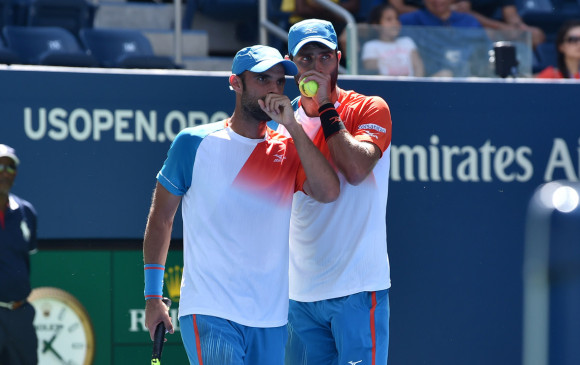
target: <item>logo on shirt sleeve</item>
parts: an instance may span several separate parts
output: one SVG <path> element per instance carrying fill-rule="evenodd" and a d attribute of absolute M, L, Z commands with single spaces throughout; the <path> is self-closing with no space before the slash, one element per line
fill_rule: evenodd
<path fill-rule="evenodd" d="M 386 129 L 376 124 L 363 124 L 358 127 L 359 130 L 363 130 L 363 133 L 368 136 L 376 140 L 380 139 L 379 138 L 379 134 L 383 134 L 386 133 Z"/>
<path fill-rule="evenodd" d="M 374 130 L 380 133 L 386 133 L 386 129 L 376 124 L 363 124 L 358 127 L 359 130 L 364 129 L 370 130 Z M 366 132 L 369 133 L 370 135 L 370 132 Z"/>
<path fill-rule="evenodd" d="M 378 137 L 378 133 L 374 133 L 369 131 L 364 131 L 364 133 L 372 138 L 377 139 L 378 141 L 379 135 Z"/>

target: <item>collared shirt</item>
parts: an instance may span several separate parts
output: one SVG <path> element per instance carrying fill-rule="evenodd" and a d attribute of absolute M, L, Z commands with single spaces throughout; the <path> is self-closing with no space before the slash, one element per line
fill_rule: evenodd
<path fill-rule="evenodd" d="M 4 227 L 0 227 L 0 301 L 5 302 L 15 301 L 25 299 L 29 294 L 31 290 L 30 279 L 30 262 L 29 258 L 30 254 L 35 252 L 37 248 L 37 222 L 36 213 L 33 206 L 28 202 L 10 193 L 8 205 L 4 212 Z"/>

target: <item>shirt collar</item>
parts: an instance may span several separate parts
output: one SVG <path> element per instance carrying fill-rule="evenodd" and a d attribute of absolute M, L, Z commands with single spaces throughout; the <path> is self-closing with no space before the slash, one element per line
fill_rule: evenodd
<path fill-rule="evenodd" d="M 9 195 L 8 204 L 8 208 L 12 210 L 16 210 L 19 209 L 20 206 L 16 200 L 17 199 L 14 199 L 12 195 Z"/>

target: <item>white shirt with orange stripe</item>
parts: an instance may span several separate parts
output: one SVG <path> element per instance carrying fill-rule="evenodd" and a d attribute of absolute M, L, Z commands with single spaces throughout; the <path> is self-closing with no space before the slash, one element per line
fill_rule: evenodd
<path fill-rule="evenodd" d="M 223 122 L 182 130 L 172 144 L 164 165 L 157 177 L 158 181 L 174 195 L 183 196 L 182 205 L 184 248 L 184 266 L 178 315 L 200 314 L 221 317 L 250 327 L 277 327 L 287 324 L 288 300 L 288 245 L 289 223 L 293 193 L 303 185 L 300 162 L 297 152 L 291 140 L 269 129 L 263 140 L 249 139 L 237 134 Z"/>
<path fill-rule="evenodd" d="M 350 185 L 339 171 L 341 193 L 337 200 L 328 204 L 320 204 L 300 191 L 294 194 L 290 232 L 290 298 L 297 301 L 310 302 L 340 297 L 365 291 L 376 291 L 390 288 L 390 269 L 387 251 L 386 222 L 386 212 L 390 163 L 391 123 L 390 111 L 385 101 L 379 97 L 368 97 L 352 91 L 339 90 L 339 98 L 335 106 L 347 130 L 358 140 L 376 144 L 384 153 L 368 177 L 357 186 Z M 309 118 L 301 106 L 295 111 L 295 116 L 314 143 L 332 163 L 329 150 L 320 127 L 320 118 Z M 284 127 L 279 125 L 278 132 L 288 135 Z"/>

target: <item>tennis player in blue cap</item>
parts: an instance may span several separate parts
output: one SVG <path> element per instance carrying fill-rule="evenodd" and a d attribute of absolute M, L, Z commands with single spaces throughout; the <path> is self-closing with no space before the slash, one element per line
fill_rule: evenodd
<path fill-rule="evenodd" d="M 387 251 L 386 217 L 391 143 L 391 118 L 388 104 L 380 97 L 363 95 L 352 90 L 344 90 L 337 86 L 338 70 L 341 53 L 337 48 L 337 36 L 331 23 L 317 19 L 308 19 L 294 25 L 289 29 L 288 54 L 298 67 L 295 81 L 314 81 L 319 85 L 317 93 L 311 97 L 301 96 L 295 101 L 296 117 L 315 144 L 336 167 L 341 185 L 339 199 L 329 204 L 320 204 L 301 192 L 295 193 L 290 230 L 290 287 L 288 365 L 302 364 L 331 365 L 341 364 L 386 365 L 388 356 L 390 267 Z M 280 126 L 279 132 L 289 135 L 284 126 Z"/>
<path fill-rule="evenodd" d="M 172 143 L 166 160 L 158 174 L 144 239 L 144 257 L 146 324 L 152 338 L 157 324 L 163 322 L 170 333 L 174 330 L 166 306 L 162 303 L 164 267 L 169 246 L 174 216 L 181 202 L 183 222 L 184 263 L 179 310 L 180 329 L 190 364 L 202 365 L 281 365 L 284 361 L 284 351 L 287 338 L 288 292 L 288 238 L 292 198 L 295 191 L 301 191 L 319 202 L 332 202 L 339 196 L 339 183 L 335 171 L 311 141 L 295 118 L 290 101 L 283 93 L 287 75 L 296 75 L 297 69 L 293 62 L 284 59 L 276 49 L 264 46 L 252 46 L 240 50 L 234 58 L 229 83 L 236 96 L 235 112 L 226 120 L 181 131 Z M 278 134 L 266 126 L 271 119 L 287 128 L 292 139 Z"/>

